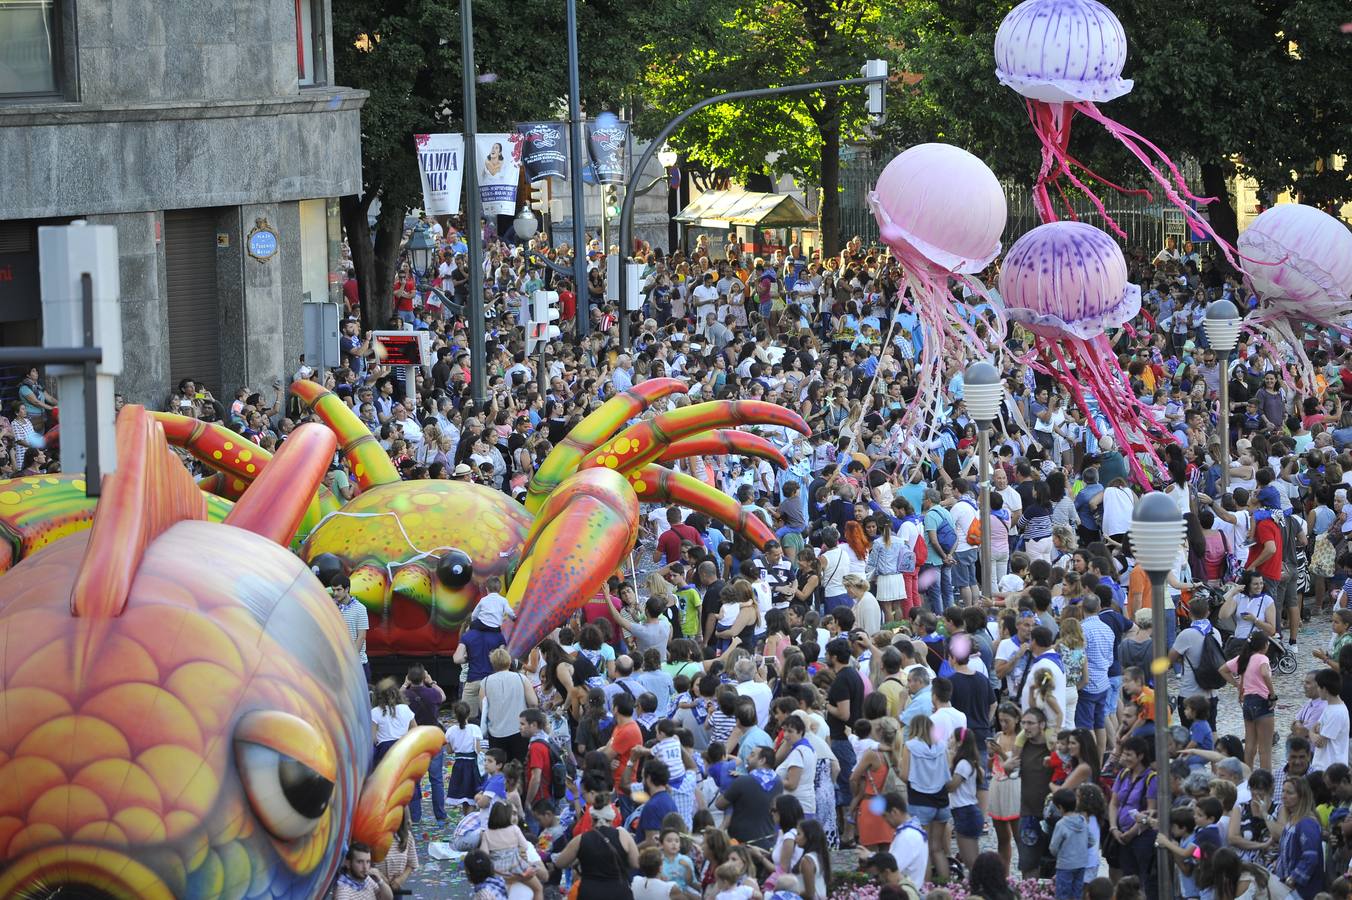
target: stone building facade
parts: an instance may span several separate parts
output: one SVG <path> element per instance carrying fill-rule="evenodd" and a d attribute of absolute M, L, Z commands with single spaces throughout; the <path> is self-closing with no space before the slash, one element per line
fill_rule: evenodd
<path fill-rule="evenodd" d="M 225 402 L 224 392 L 245 384 L 270 395 L 273 380 L 294 371 L 303 344 L 301 303 L 336 297 L 340 236 L 336 197 L 359 191 L 361 180 L 359 112 L 365 93 L 334 85 L 330 0 L 197 0 L 191 4 L 156 0 L 28 0 L 0 6 L 0 344 L 17 345 L 41 343 L 37 226 L 81 219 L 118 228 L 123 335 L 128 363 L 118 388 L 131 401 L 161 406 L 180 378 L 206 384 Z"/>

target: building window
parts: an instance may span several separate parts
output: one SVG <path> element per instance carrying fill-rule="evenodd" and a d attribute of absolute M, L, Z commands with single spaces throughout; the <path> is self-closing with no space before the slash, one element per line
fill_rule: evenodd
<path fill-rule="evenodd" d="M 322 17 L 324 8 L 324 0 L 294 0 L 296 23 L 296 33 L 298 84 L 303 87 L 326 84 L 325 41 L 325 29 Z"/>
<path fill-rule="evenodd" d="M 59 0 L 0 0 L 0 97 L 22 97 L 58 94 L 61 89 L 61 72 L 64 50 L 61 38 L 61 12 Z"/>

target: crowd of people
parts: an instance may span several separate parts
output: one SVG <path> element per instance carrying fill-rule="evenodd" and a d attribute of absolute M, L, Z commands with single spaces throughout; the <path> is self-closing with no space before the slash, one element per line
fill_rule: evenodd
<path fill-rule="evenodd" d="M 1348 896 L 1352 795 L 1347 702 L 1352 702 L 1351 546 L 1352 350 L 1326 335 L 1311 340 L 1312 379 L 1266 344 L 1242 338 L 1228 365 L 1206 343 L 1205 304 L 1225 296 L 1247 311 L 1256 303 L 1239 279 L 1189 244 L 1127 255 L 1145 302 L 1131 328 L 1111 336 L 1132 390 L 1168 429 L 1150 487 L 1170 495 L 1187 521 L 1186 543 L 1165 586 L 1166 661 L 1155 661 L 1151 582 L 1131 554 L 1130 515 L 1140 492 L 1122 448 L 1055 381 L 1024 361 L 1032 338 L 1013 329 L 1001 358 L 1009 393 L 992 438 L 991 515 L 980 515 L 976 429 L 963 404 L 962 359 L 946 359 L 936 438 L 924 445 L 902 431 L 924 335 L 902 299 L 904 277 L 889 253 L 855 239 L 827 260 L 791 246 L 759 256 L 699 236 L 688 253 L 635 247 L 644 294 L 628 346 L 619 345 L 618 309 L 604 299 L 604 247 L 589 245 L 588 335 L 571 329 L 578 292 L 529 253 L 495 238 L 486 243 L 487 401 L 473 400 L 466 322 L 456 314 L 468 288 L 463 232 L 435 222 L 440 268 L 422 278 L 401 263 L 392 323 L 362 322 L 352 279 L 338 370 L 294 372 L 334 389 L 370 428 L 405 477 L 474 480 L 518 497 L 546 454 L 605 399 L 653 376 L 685 379 L 690 393 L 668 402 L 757 398 L 798 410 L 813 434 L 759 428 L 788 458 L 784 470 L 752 458 L 686 462 L 771 526 L 777 538 L 760 549 L 700 512 L 649 505 L 634 562 L 523 660 L 505 652 L 510 611 L 494 583 L 461 635 L 459 681 L 442 687 L 423 668 L 375 685 L 372 715 L 377 755 L 413 724 L 447 724 L 447 747 L 429 772 L 431 816 L 449 821 L 477 900 L 540 896 L 824 900 L 842 880 L 842 850 L 886 897 L 938 896 L 960 879 L 968 896 L 1006 900 L 1031 879 L 1046 879 L 1057 898 L 1158 898 L 1159 847 L 1170 854 L 1175 897 Z M 278 382 L 268 391 L 241 388 L 228 406 L 186 381 L 167 408 L 226 423 L 271 450 L 304 418 Z M 419 854 L 410 825 L 428 814 L 419 797 L 384 862 L 354 844 L 334 896 L 387 896 L 415 873 Z M 372 354 L 369 328 L 389 325 L 430 330 L 436 364 L 419 373 L 416 396 Z M 545 284 L 560 292 L 564 333 L 544 350 L 544 390 L 524 346 L 529 294 Z M 1277 673 L 1304 673 L 1302 704 L 1291 729 L 1276 729 Z M 1169 830 L 1161 834 L 1156 800 L 1162 772 L 1169 778 Z M 353 483 L 336 462 L 328 486 L 346 499 Z M 1167 677 L 1170 714 L 1159 723 L 1154 696 Z M 569 259 L 540 236 L 532 249 L 560 263 Z M 1167 731 L 1169 760 L 1156 761 L 1156 731 Z M 989 570 L 979 560 L 982 533 L 990 536 Z M 1218 408 L 1220 379 L 1229 381 L 1229 409 Z M 1230 420 L 1230 447 L 1221 446 L 1220 417 Z M 7 426 L 42 417 L 29 407 Z"/>

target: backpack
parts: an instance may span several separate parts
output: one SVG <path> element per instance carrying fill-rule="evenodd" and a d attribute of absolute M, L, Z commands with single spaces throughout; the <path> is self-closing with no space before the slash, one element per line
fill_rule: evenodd
<path fill-rule="evenodd" d="M 551 799 L 556 802 L 566 799 L 568 786 L 570 781 L 567 768 L 560 753 L 552 742 L 546 741 L 549 753 L 550 771 L 550 791 Z"/>
<path fill-rule="evenodd" d="M 907 784 L 897 775 L 889 757 L 885 753 L 883 755 L 886 771 L 883 787 L 884 794 L 891 793 L 900 793 L 905 795 L 907 788 Z"/>
<path fill-rule="evenodd" d="M 1199 687 L 1205 690 L 1217 690 L 1225 686 L 1226 682 L 1221 672 L 1227 661 L 1213 628 L 1204 634 L 1198 664 L 1194 667 L 1183 653 L 1184 661 L 1193 668 L 1194 677 Z"/>
<path fill-rule="evenodd" d="M 900 547 L 897 553 L 897 569 L 899 573 L 906 574 L 915 573 L 917 566 L 916 553 L 914 547 L 906 546 L 904 542 L 900 542 Z"/>
<path fill-rule="evenodd" d="M 966 536 L 966 542 L 970 545 L 978 545 L 981 543 L 982 525 L 980 518 L 974 518 L 968 529 Z"/>
<path fill-rule="evenodd" d="M 935 538 L 937 546 L 945 553 L 951 552 L 956 545 L 958 538 L 950 518 L 942 515 L 935 530 Z"/>

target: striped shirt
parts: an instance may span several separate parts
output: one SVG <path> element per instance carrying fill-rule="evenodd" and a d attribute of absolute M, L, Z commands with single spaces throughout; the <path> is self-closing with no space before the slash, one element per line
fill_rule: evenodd
<path fill-rule="evenodd" d="M 348 597 L 350 602 L 337 606 L 348 629 L 351 640 L 355 646 L 360 631 L 369 630 L 369 620 L 367 612 L 364 606 L 354 598 Z M 358 649 L 359 661 L 365 664 L 368 660 L 364 640 L 362 646 Z"/>
<path fill-rule="evenodd" d="M 1087 678 L 1084 690 L 1088 693 L 1095 694 L 1109 690 L 1108 672 L 1114 658 L 1114 648 L 1115 638 L 1112 628 L 1096 616 L 1088 616 L 1082 622 L 1085 644 L 1085 656 L 1087 671 Z"/>

